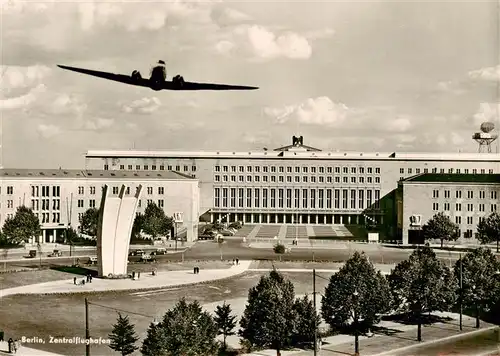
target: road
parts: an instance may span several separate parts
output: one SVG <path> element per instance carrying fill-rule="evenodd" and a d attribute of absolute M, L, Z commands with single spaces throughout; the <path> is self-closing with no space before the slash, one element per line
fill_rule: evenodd
<path fill-rule="evenodd" d="M 245 259 L 275 259 L 279 258 L 272 249 L 259 249 L 246 247 L 238 240 L 227 240 L 221 247 L 213 241 L 200 241 L 185 252 L 172 253 L 156 256 L 158 263 L 166 263 L 170 261 L 195 260 L 218 260 L 222 258 L 229 261 L 234 258 Z M 292 251 L 281 256 L 282 261 L 301 260 L 308 260 L 338 262 L 346 261 L 351 256 L 355 249 L 364 250 L 366 254 L 373 263 L 395 264 L 408 258 L 412 250 L 362 245 L 353 245 L 353 248 L 325 249 L 292 249 Z M 68 250 L 63 252 L 63 257 L 45 257 L 25 258 L 21 256 L 14 260 L 5 260 L 0 262 L 0 269 L 9 269 L 44 266 L 71 265 L 76 262 L 76 258 L 80 258 L 80 263 L 85 263 L 88 257 L 97 255 L 94 248 L 87 250 L 80 250 L 70 258 Z M 437 257 L 443 261 L 451 267 L 460 255 L 444 251 L 436 251 Z M 140 257 L 130 256 L 129 262 L 138 262 Z"/>

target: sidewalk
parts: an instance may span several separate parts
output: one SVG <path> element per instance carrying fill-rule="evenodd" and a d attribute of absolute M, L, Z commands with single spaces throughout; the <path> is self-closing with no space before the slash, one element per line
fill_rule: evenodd
<path fill-rule="evenodd" d="M 84 285 L 75 285 L 73 279 L 47 282 L 29 285 L 0 290 L 0 298 L 10 295 L 21 294 L 40 294 L 98 292 L 116 290 L 129 290 L 154 289 L 207 282 L 232 277 L 247 271 L 252 261 L 240 261 L 239 265 L 234 265 L 226 269 L 212 269 L 206 270 L 200 269 L 199 274 L 194 274 L 192 270 L 176 271 L 168 271 L 158 272 L 156 276 L 149 274 L 143 273 L 140 278 L 135 280 L 129 279 L 106 279 L 94 278 L 92 282 Z M 85 279 L 82 275 L 77 281 Z"/>

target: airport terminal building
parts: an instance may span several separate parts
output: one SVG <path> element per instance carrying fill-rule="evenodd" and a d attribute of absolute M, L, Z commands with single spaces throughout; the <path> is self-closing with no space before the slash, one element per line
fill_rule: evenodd
<path fill-rule="evenodd" d="M 178 224 L 179 231 L 186 231 L 187 241 L 192 241 L 198 238 L 199 196 L 199 183 L 197 179 L 187 175 L 171 171 L 158 172 L 140 171 L 74 170 L 53 169 L 49 170 L 21 169 L 0 169 L 0 193 L 1 197 L 0 206 L 0 222 L 2 226 L 7 218 L 13 217 L 18 207 L 22 205 L 31 208 L 38 217 L 42 228 L 42 236 L 34 239 L 31 243 L 54 243 L 64 234 L 64 230 L 70 226 L 74 228 L 78 228 L 80 218 L 87 209 L 100 207 L 103 185 L 108 185 L 110 197 L 118 195 L 122 185 L 126 185 L 125 195 L 134 195 L 138 186 L 143 186 L 137 212 L 143 212 L 149 201 L 153 202 L 163 209 L 169 217 L 178 212 L 183 213 L 183 222 Z"/>
<path fill-rule="evenodd" d="M 238 221 L 256 224 L 324 224 L 363 225 L 367 222 L 377 224 L 386 238 L 403 239 L 405 228 L 397 223 L 398 210 L 397 195 L 398 182 L 410 177 L 426 173 L 437 174 L 457 174 L 490 175 L 500 173 L 500 155 L 493 153 L 435 153 L 329 152 L 303 144 L 303 137 L 294 137 L 290 145 L 271 150 L 240 152 L 223 152 L 137 151 L 133 150 L 115 151 L 88 151 L 86 157 L 87 169 L 97 169 L 114 172 L 179 172 L 197 179 L 200 187 L 200 213 L 209 220 Z M 405 200 L 410 204 L 412 197 Z"/>

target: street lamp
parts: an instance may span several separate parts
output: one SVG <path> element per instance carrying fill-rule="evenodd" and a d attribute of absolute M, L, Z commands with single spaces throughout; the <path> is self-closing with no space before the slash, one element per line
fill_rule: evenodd
<path fill-rule="evenodd" d="M 358 298 L 359 294 L 356 288 L 353 294 L 353 295 L 355 303 L 354 304 L 354 321 L 353 319 L 355 331 L 354 329 L 355 335 L 355 355 L 358 356 L 359 354 L 359 346 L 358 327 L 358 314 L 357 310 L 358 304 Z"/>
<path fill-rule="evenodd" d="M 479 313 L 479 309 L 478 300 L 476 292 L 476 284 L 472 285 L 473 300 L 475 305 L 476 313 L 476 328 L 479 329 L 480 327 Z"/>

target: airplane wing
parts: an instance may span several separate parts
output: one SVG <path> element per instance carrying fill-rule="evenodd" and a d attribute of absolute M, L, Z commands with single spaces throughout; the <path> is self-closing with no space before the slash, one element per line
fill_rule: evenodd
<path fill-rule="evenodd" d="M 165 81 L 163 85 L 162 89 L 169 90 L 188 90 L 192 91 L 197 90 L 254 90 L 259 88 L 257 87 L 249 86 L 233 85 L 223 84 L 207 83 L 185 82 L 181 84 L 175 82 L 169 81 Z"/>
<path fill-rule="evenodd" d="M 133 78 L 129 75 L 117 74 L 106 72 L 92 70 L 73 67 L 61 65 L 58 65 L 60 68 L 76 72 L 93 76 L 101 78 L 119 82 L 131 85 L 141 86 L 146 87 L 150 87 L 149 79 L 143 78 Z"/>

